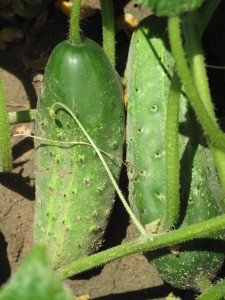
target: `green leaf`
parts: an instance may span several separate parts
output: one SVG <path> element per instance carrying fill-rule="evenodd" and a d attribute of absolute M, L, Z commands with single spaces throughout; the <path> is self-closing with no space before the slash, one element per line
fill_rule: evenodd
<path fill-rule="evenodd" d="M 175 16 L 180 14 L 198 9 L 202 4 L 205 0 L 138 0 L 137 2 L 141 4 L 144 4 L 151 7 L 154 12 L 157 16 Z"/>
<path fill-rule="evenodd" d="M 38 245 L 34 247 L 30 253 L 26 257 L 22 263 L 18 270 L 12 277 L 8 283 L 6 283 L 0 291 L 0 300 L 63 300 L 73 300 L 75 299 L 66 287 L 62 285 L 62 284 L 55 273 L 49 265 L 48 259 L 46 253 L 46 247 Z"/>

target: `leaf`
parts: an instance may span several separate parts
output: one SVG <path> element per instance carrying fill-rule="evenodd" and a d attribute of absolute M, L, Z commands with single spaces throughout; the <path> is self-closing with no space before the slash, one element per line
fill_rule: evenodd
<path fill-rule="evenodd" d="M 46 247 L 38 245 L 34 247 L 30 253 L 26 257 L 17 271 L 6 285 L 4 285 L 0 292 L 0 300 L 63 300 L 73 300 L 75 299 L 66 287 L 61 283 L 56 274 L 51 268 L 48 261 L 46 253 Z"/>
<path fill-rule="evenodd" d="M 175 16 L 186 12 L 193 11 L 197 9 L 201 6 L 204 1 L 205 0 L 137 0 L 138 3 L 143 4 L 144 4 L 151 7 L 151 8 L 157 16 Z"/>

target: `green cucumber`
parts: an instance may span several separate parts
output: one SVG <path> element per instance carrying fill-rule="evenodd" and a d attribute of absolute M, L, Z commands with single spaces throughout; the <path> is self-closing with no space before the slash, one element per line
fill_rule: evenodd
<path fill-rule="evenodd" d="M 153 229 L 153 225 L 160 224 L 159 220 L 163 221 L 166 207 L 165 188 L 165 139 L 166 107 L 174 63 L 168 45 L 165 19 L 151 16 L 141 22 L 139 27 L 133 35 L 129 51 L 126 74 L 128 98 L 127 117 L 127 155 L 129 186 L 129 203 L 143 226 Z M 179 218 L 176 228 L 184 227 L 219 215 L 222 211 L 222 205 L 224 197 L 224 191 L 220 185 L 211 154 L 206 145 L 205 141 L 194 114 L 184 96 L 181 96 L 179 123 L 180 180 L 180 197 L 181 205 Z M 224 260 L 223 238 L 224 232 L 216 232 L 192 241 L 187 242 L 171 249 L 165 249 L 157 251 L 152 254 L 146 253 L 147 258 L 152 261 L 162 278 L 173 286 L 186 289 L 198 287 L 197 281 L 202 277 L 212 278 L 220 268 Z"/>
<path fill-rule="evenodd" d="M 98 250 L 101 246 L 114 201 L 115 191 L 107 174 L 99 158 L 92 147 L 87 145 L 69 145 L 52 142 L 46 140 L 52 140 L 68 142 L 88 142 L 85 136 L 72 117 L 64 108 L 56 107 L 57 120 L 52 119 L 48 112 L 54 103 L 59 102 L 66 106 L 74 113 L 99 149 L 100 149 L 112 156 L 105 155 L 105 160 L 117 181 L 120 175 L 124 140 L 124 119 L 123 92 L 120 79 L 103 50 L 98 44 L 89 39 L 85 39 L 82 43 L 77 45 L 66 40 L 55 47 L 49 59 L 45 72 L 38 101 L 35 124 L 35 135 L 43 139 L 35 139 L 36 194 L 34 226 L 34 236 L 35 242 L 47 244 L 51 255 L 53 267 L 58 268 L 81 257 L 86 256 Z"/>

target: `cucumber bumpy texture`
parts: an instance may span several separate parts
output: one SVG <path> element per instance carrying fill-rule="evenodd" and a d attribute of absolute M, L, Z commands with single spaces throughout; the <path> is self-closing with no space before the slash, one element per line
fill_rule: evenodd
<path fill-rule="evenodd" d="M 86 256 L 98 250 L 102 244 L 104 234 L 113 205 L 115 192 L 110 180 L 99 158 L 92 147 L 85 145 L 65 145 L 48 141 L 35 139 L 36 195 L 34 226 L 34 238 L 35 242 L 47 244 L 54 268 L 60 267 L 81 257 Z M 71 116 L 66 110 L 58 106 L 56 112 L 57 120 L 52 119 L 48 113 L 48 109 L 56 102 L 60 102 L 67 106 L 76 116 L 99 149 L 109 153 L 111 157 L 104 155 L 105 159 L 114 176 L 117 181 L 120 175 L 124 141 L 124 113 L 122 84 L 119 77 L 100 46 L 90 39 L 85 39 L 82 44 L 74 45 L 67 40 L 56 46 L 51 55 L 46 68 L 38 101 L 35 125 L 35 135 L 41 138 L 60 141 L 88 142 L 83 133 Z"/>
<path fill-rule="evenodd" d="M 128 98 L 127 117 L 127 155 L 129 186 L 129 201 L 140 222 L 147 228 L 153 222 L 157 224 L 159 220 L 164 221 L 166 203 L 165 194 L 165 130 L 167 101 L 174 63 L 168 45 L 165 19 L 150 16 L 143 20 L 133 36 L 130 47 L 126 72 Z M 219 183 L 211 154 L 207 146 L 194 114 L 184 96 L 181 96 L 179 123 L 180 178 L 180 199 L 181 203 L 180 214 L 176 227 L 182 227 L 208 219 L 221 213 L 221 204 L 224 198 L 224 192 Z M 202 276 L 213 277 L 222 264 L 224 259 L 223 248 L 223 232 L 216 232 L 200 238 L 171 248 L 145 254 L 152 261 L 162 278 L 174 286 L 181 288 L 196 288 L 198 279 Z"/>

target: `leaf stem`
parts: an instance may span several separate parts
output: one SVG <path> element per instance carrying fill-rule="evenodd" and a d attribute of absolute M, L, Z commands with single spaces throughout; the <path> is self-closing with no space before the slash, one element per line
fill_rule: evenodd
<path fill-rule="evenodd" d="M 181 79 L 191 104 L 196 114 L 198 119 L 202 126 L 208 138 L 211 139 L 211 143 L 213 143 L 222 150 L 225 150 L 225 136 L 223 132 L 219 127 L 216 121 L 211 116 L 208 112 L 201 100 L 198 92 L 196 88 L 190 71 L 185 57 L 185 53 L 183 48 L 181 35 L 180 24 L 180 19 L 178 16 L 168 17 L 168 24 L 169 36 L 171 47 L 175 62 L 176 68 Z"/>
<path fill-rule="evenodd" d="M 12 170 L 12 157 L 11 148 L 10 135 L 8 118 L 7 111 L 5 95 L 2 80 L 0 80 L 0 172 L 8 172 Z"/>
<path fill-rule="evenodd" d="M 225 226 L 225 213 L 223 215 L 183 228 L 168 232 L 157 235 L 153 235 L 148 237 L 140 237 L 136 239 L 118 246 L 112 248 L 78 260 L 65 266 L 58 269 L 57 271 L 61 278 L 64 279 L 78 274 L 91 269 L 102 265 L 115 260 L 137 253 L 148 251 L 152 251 L 157 249 L 174 245 L 196 238 L 211 232 L 223 229 Z"/>
<path fill-rule="evenodd" d="M 80 19 L 80 12 L 81 0 L 74 0 L 73 3 L 70 17 L 69 34 L 69 41 L 73 44 L 77 45 L 82 43 L 80 33 L 80 25 L 79 27 Z"/>
<path fill-rule="evenodd" d="M 199 17 L 197 12 L 193 12 L 186 15 L 184 24 L 185 46 L 187 50 L 188 58 L 189 63 L 195 86 L 201 99 L 200 100 L 203 104 L 211 118 L 217 123 L 213 105 L 209 87 L 207 74 L 201 42 L 200 35 L 198 31 L 198 23 Z M 225 152 L 219 148 L 213 143 L 211 139 L 208 138 L 207 140 L 214 159 L 215 164 L 222 184 L 225 190 Z"/>
<path fill-rule="evenodd" d="M 165 155 L 166 177 L 166 210 L 165 217 L 163 222 L 163 226 L 165 230 L 169 229 L 174 226 L 176 222 L 179 215 L 180 200 L 179 193 L 179 136 L 178 131 L 179 113 L 179 109 L 181 90 L 181 82 L 176 71 L 174 71 L 171 83 L 167 106 L 166 121 L 166 148 Z"/>
<path fill-rule="evenodd" d="M 102 19 L 103 33 L 103 48 L 106 54 L 114 67 L 115 67 L 115 29 L 114 18 L 113 1 L 111 0 L 100 0 L 101 8 Z"/>
<path fill-rule="evenodd" d="M 49 110 L 49 114 L 54 118 L 56 116 L 54 108 L 56 106 L 58 106 L 66 110 L 71 116 L 77 124 L 84 134 L 89 142 L 92 146 L 96 152 L 104 167 L 116 191 L 125 208 L 131 219 L 141 234 L 143 236 L 147 236 L 147 234 L 145 230 L 139 222 L 125 199 L 114 178 L 113 175 L 110 170 L 102 155 L 100 151 L 94 142 L 80 122 L 75 115 L 67 106 L 60 102 L 55 102 L 51 107 Z"/>

